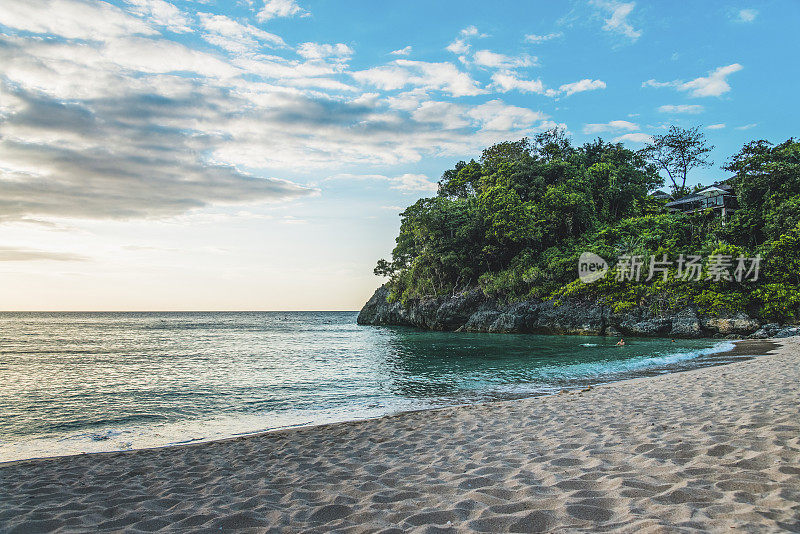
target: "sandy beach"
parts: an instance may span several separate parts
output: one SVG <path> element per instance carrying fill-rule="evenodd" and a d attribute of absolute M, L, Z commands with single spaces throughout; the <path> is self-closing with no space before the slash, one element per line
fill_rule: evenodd
<path fill-rule="evenodd" d="M 800 337 L 767 342 L 741 342 L 736 349 L 740 354 L 770 354 L 728 365 L 626 381 L 552 396 L 404 414 L 372 420 L 296 429 L 218 442 L 168 448 L 14 462 L 0 466 L 0 532 L 82 531 L 421 532 L 532 532 L 554 530 L 613 530 L 628 532 L 718 531 L 800 531 Z"/>

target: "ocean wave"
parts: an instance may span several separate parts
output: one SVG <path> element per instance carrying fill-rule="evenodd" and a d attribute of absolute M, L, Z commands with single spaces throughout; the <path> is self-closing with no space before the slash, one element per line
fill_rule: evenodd
<path fill-rule="evenodd" d="M 709 348 L 702 349 L 671 351 L 665 354 L 658 354 L 650 356 L 642 356 L 629 358 L 613 359 L 564 365 L 550 365 L 539 368 L 539 372 L 543 378 L 554 378 L 567 377 L 572 378 L 619 374 L 666 366 L 720 352 L 731 350 L 735 345 L 731 342 L 720 342 Z"/>

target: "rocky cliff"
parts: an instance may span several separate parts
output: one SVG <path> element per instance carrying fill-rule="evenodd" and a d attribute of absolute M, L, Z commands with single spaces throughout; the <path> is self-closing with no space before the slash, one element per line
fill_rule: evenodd
<path fill-rule="evenodd" d="M 654 315 L 648 308 L 640 307 L 621 313 L 613 313 L 610 307 L 591 301 L 569 301 L 556 306 L 550 301 L 526 301 L 505 305 L 487 297 L 478 288 L 452 296 L 414 300 L 403 306 L 398 302 L 387 302 L 388 288 L 380 286 L 358 315 L 358 324 L 412 326 L 433 330 L 450 331 L 625 336 L 692 338 L 709 337 L 754 338 L 781 337 L 800 334 L 800 327 L 782 327 L 776 324 L 763 324 L 741 312 L 728 316 L 705 316 L 690 306 L 668 315 Z"/>

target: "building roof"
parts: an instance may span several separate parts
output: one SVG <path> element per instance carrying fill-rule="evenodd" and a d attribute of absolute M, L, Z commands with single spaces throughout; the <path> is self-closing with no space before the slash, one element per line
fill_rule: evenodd
<path fill-rule="evenodd" d="M 713 196 L 719 194 L 730 194 L 730 192 L 726 190 L 713 185 L 697 191 L 695 193 L 699 195 L 706 196 Z"/>
<path fill-rule="evenodd" d="M 706 197 L 698 194 L 690 194 L 673 201 L 669 202 L 664 205 L 667 207 L 671 207 L 702 200 Z"/>
<path fill-rule="evenodd" d="M 667 203 L 665 207 L 674 207 L 697 201 L 702 200 L 710 196 L 721 195 L 730 195 L 734 194 L 733 187 L 729 184 L 725 181 L 718 182 L 690 194 Z"/>

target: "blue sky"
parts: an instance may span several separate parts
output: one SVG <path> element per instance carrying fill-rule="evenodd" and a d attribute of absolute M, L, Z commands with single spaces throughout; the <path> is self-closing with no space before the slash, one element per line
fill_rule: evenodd
<path fill-rule="evenodd" d="M 689 183 L 707 183 L 727 176 L 718 168 L 748 140 L 764 138 L 777 143 L 793 135 L 799 116 L 797 103 L 800 4 L 795 1 L 670 3 L 587 0 L 568 2 L 408 2 L 381 5 L 374 2 L 317 0 L 258 0 L 234 2 L 6 0 L 0 13 L 0 286 L 4 309 L 356 309 L 379 282 L 370 272 L 377 258 L 390 254 L 402 208 L 433 191 L 442 171 L 497 141 L 522 138 L 558 125 L 578 144 L 599 136 L 636 148 L 671 125 L 702 126 L 714 149 L 715 168 L 694 172 Z"/>

